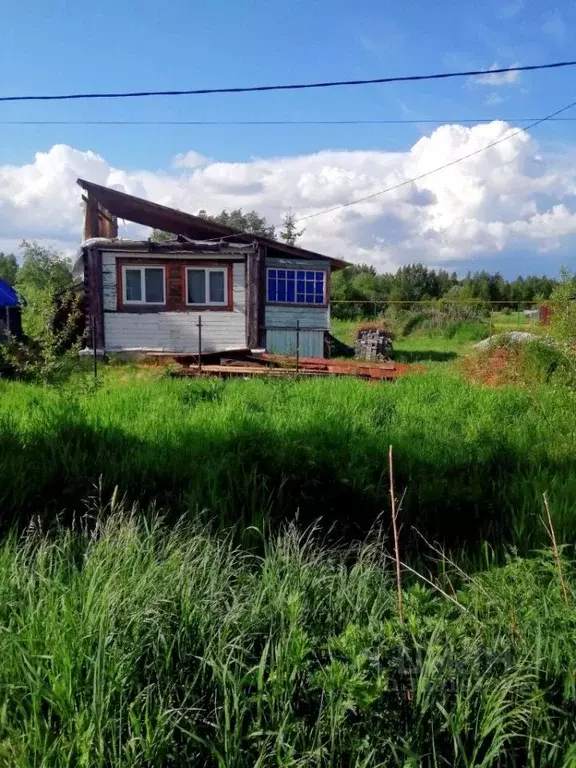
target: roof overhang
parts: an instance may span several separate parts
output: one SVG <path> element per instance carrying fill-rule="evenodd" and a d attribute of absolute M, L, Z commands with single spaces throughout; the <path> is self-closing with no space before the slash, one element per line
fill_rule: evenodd
<path fill-rule="evenodd" d="M 76 183 L 87 192 L 89 199 L 94 200 L 113 217 L 183 236 L 199 241 L 227 239 L 233 237 L 238 243 L 245 244 L 255 241 L 271 250 L 295 258 L 310 260 L 321 260 L 329 262 L 332 269 L 339 269 L 349 266 L 347 262 L 268 238 L 238 230 L 198 216 L 184 212 L 79 178 Z"/>

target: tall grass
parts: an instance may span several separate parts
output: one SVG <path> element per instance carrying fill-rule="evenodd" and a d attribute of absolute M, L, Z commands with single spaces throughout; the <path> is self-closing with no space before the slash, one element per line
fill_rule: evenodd
<path fill-rule="evenodd" d="M 404 591 L 404 623 L 397 621 L 393 574 L 378 535 L 353 549 L 338 550 L 317 546 L 312 535 L 290 527 L 266 541 L 262 558 L 235 549 L 232 536 L 217 536 L 190 521 L 167 527 L 161 520 L 115 508 L 106 521 L 43 533 L 30 529 L 22 540 L 10 536 L 0 547 L 0 764 L 18 768 L 80 766 L 302 766 L 399 766 L 490 768 L 494 766 L 574 766 L 576 734 L 574 564 L 564 560 L 569 602 L 563 599 L 552 554 L 528 561 L 512 558 L 504 568 L 451 583 L 446 572 L 443 584 L 446 595 L 412 582 Z"/>
<path fill-rule="evenodd" d="M 17 519 L 24 525 L 32 515 L 69 517 L 98 486 L 108 498 L 116 488 L 132 502 L 155 503 L 177 517 L 183 513 L 219 520 L 223 526 L 267 526 L 297 515 L 303 524 L 321 517 L 337 536 L 362 536 L 381 512 L 389 509 L 387 465 L 388 445 L 394 444 L 397 489 L 406 493 L 402 510 L 402 546 L 417 546 L 411 538 L 412 524 L 428 537 L 473 551 L 481 541 L 489 541 L 501 551 L 507 543 L 526 553 L 546 541 L 540 521 L 542 493 L 548 491 L 556 529 L 562 541 L 576 536 L 576 462 L 573 449 L 576 432 L 576 410 L 571 392 L 543 389 L 537 394 L 510 389 L 487 390 L 445 374 L 406 376 L 393 385 L 372 385 L 353 380 L 200 382 L 120 380 L 112 377 L 94 394 L 74 384 L 58 390 L 13 383 L 0 384 L 0 502 L 5 530 Z"/>

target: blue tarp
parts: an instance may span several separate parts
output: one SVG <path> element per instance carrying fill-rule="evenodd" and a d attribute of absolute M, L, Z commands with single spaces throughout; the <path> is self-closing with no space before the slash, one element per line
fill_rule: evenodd
<path fill-rule="evenodd" d="M 6 282 L 0 278 L 0 307 L 14 307 L 19 305 L 19 300 L 17 295 L 13 288 Z"/>

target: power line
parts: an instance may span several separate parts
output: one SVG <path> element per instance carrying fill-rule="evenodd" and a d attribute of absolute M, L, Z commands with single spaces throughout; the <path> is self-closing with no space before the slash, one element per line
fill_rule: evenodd
<path fill-rule="evenodd" d="M 255 126 L 326 125 L 366 125 L 443 124 L 475 124 L 496 122 L 518 123 L 538 121 L 532 117 L 517 118 L 509 117 L 491 117 L 493 118 L 437 119 L 424 118 L 420 119 L 378 119 L 324 120 L 251 120 L 247 121 L 187 120 L 0 120 L 0 125 L 63 126 L 79 125 L 84 126 L 225 126 Z M 576 117 L 549 118 L 548 122 L 571 122 L 576 121 Z"/>
<path fill-rule="evenodd" d="M 565 61 L 536 65 L 530 65 L 501 68 L 440 73 L 367 79 L 274 85 L 178 90 L 84 93 L 49 95 L 1 96 L 0 102 L 45 101 L 89 99 L 114 98 L 125 98 L 159 96 L 175 96 L 276 91 L 297 90 L 346 86 L 351 86 L 446 79 L 460 77 L 470 77 L 530 71 L 554 69 L 575 66 L 576 61 Z"/>
<path fill-rule="evenodd" d="M 533 128 L 543 123 L 551 120 L 560 114 L 576 106 L 576 101 L 575 101 L 548 115 L 533 122 L 527 126 L 503 137 L 487 145 L 436 168 L 430 170 L 415 177 L 409 179 L 366 196 L 296 219 L 295 224 L 360 203 L 364 202 L 384 194 L 398 189 L 427 177 L 438 172 L 479 154 L 522 133 L 526 133 Z"/>

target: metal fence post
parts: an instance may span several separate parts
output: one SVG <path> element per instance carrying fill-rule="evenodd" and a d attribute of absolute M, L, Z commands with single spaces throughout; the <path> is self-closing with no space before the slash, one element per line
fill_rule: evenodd
<path fill-rule="evenodd" d="M 298 319 L 296 322 L 296 372 L 298 375 L 299 367 L 300 345 L 300 322 Z"/>
<path fill-rule="evenodd" d="M 96 328 L 95 317 L 92 317 L 91 329 L 92 335 L 93 360 L 93 369 L 94 379 L 97 380 L 97 361 L 96 338 Z"/>
<path fill-rule="evenodd" d="M 199 314 L 198 321 L 198 371 L 201 372 L 202 370 L 202 362 L 201 358 L 202 352 L 202 318 Z"/>

